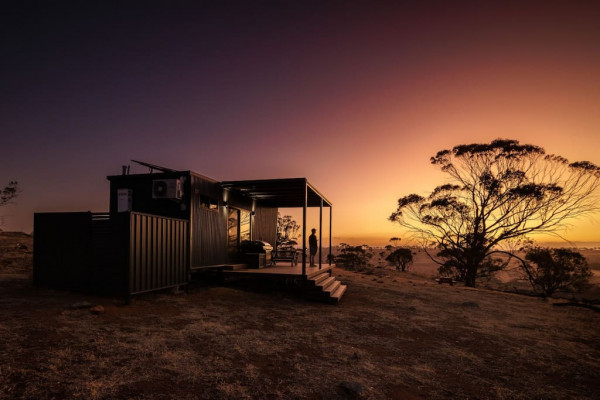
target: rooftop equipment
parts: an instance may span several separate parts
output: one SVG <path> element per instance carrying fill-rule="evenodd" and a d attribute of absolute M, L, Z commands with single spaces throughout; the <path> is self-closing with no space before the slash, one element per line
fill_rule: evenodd
<path fill-rule="evenodd" d="M 177 179 L 157 179 L 153 180 L 152 197 L 154 199 L 182 199 L 182 189 L 181 180 Z"/>

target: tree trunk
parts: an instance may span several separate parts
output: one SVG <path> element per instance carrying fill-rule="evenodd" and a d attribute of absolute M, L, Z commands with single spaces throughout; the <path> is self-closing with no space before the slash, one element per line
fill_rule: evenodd
<path fill-rule="evenodd" d="M 465 282 L 465 285 L 469 287 L 475 287 L 476 285 L 476 276 L 477 268 L 471 265 L 469 265 L 467 271 Z"/>
<path fill-rule="evenodd" d="M 477 273 L 478 269 L 484 258 L 485 257 L 476 256 L 467 260 L 467 268 L 465 281 L 465 285 L 469 287 L 476 287 L 476 281 Z"/>

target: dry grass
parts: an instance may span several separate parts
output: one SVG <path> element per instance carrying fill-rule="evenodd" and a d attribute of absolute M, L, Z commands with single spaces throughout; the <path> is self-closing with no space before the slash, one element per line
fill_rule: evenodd
<path fill-rule="evenodd" d="M 224 287 L 194 284 L 188 294 L 153 294 L 136 298 L 131 306 L 124 306 L 120 301 L 31 287 L 28 272 L 30 258 L 23 257 L 24 267 L 0 273 L 0 398 L 58 399 L 67 398 L 100 399 L 128 398 L 155 399 L 305 398 L 314 399 L 346 398 L 339 384 L 345 380 L 362 384 L 365 398 L 430 399 L 453 398 L 510 399 L 600 399 L 600 314 L 587 309 L 552 306 L 552 302 L 514 294 L 444 285 L 416 275 L 379 269 L 373 274 L 359 274 L 337 270 L 340 279 L 350 286 L 339 306 L 307 302 L 276 288 L 245 289 L 241 283 Z M 105 305 L 106 313 L 94 316 L 87 310 L 69 310 L 69 304 L 84 300 Z"/>

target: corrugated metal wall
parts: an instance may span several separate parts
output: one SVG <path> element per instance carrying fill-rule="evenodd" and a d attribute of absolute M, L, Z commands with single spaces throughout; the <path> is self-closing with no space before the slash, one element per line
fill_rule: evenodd
<path fill-rule="evenodd" d="M 131 213 L 130 226 L 129 265 L 128 279 L 129 295 L 133 294 L 186 284 L 188 280 L 188 251 L 189 247 L 188 232 L 188 221 L 138 213 Z"/>
<path fill-rule="evenodd" d="M 191 259 L 190 265 L 194 267 L 216 265 L 227 263 L 226 230 L 226 216 L 222 205 L 222 188 L 217 182 L 211 181 L 199 176 L 191 175 L 191 182 L 190 211 Z M 218 202 L 219 206 L 216 210 L 211 210 L 201 206 L 201 200 L 202 196 L 206 196 Z"/>
<path fill-rule="evenodd" d="M 220 265 L 231 262 L 227 246 L 227 220 L 226 209 L 223 205 L 223 201 L 227 199 L 229 207 L 250 211 L 253 209 L 253 200 L 236 192 L 225 191 L 218 181 L 190 172 L 113 176 L 109 177 L 111 184 L 110 207 L 111 213 L 115 213 L 117 209 L 117 192 L 119 188 L 127 188 L 133 190 L 133 211 L 146 214 L 155 215 L 179 219 L 189 219 L 189 226 L 188 230 L 190 254 L 190 267 Z M 277 209 L 271 208 L 263 208 L 257 204 L 252 230 L 254 239 L 266 241 L 274 245 L 276 238 L 276 227 Z M 152 181 L 156 179 L 169 179 L 177 178 L 185 180 L 183 198 L 179 201 L 174 201 L 170 199 L 152 199 Z M 204 197 L 218 203 L 217 209 L 209 209 L 201 205 Z"/>
<path fill-rule="evenodd" d="M 112 214 L 106 213 L 104 214 L 96 213 L 91 214 L 92 229 L 90 241 L 91 252 L 90 253 L 90 263 L 93 273 L 93 291 L 103 293 L 124 293 L 127 289 L 127 277 L 129 233 L 130 216 L 126 213 Z"/>
<path fill-rule="evenodd" d="M 34 283 L 38 285 L 90 292 L 129 296 L 133 294 L 186 284 L 189 278 L 189 250 L 188 221 L 138 213 L 93 214 L 87 213 L 36 213 L 34 217 Z"/>
<path fill-rule="evenodd" d="M 192 195 L 191 209 L 191 267 L 209 266 L 226 264 L 233 261 L 229 258 L 227 243 L 227 221 L 226 208 L 222 206 L 222 201 L 220 197 L 218 210 L 210 210 L 200 206 L 200 198 L 203 192 Z M 275 245 L 276 238 L 277 208 L 255 207 L 256 214 L 253 218 L 252 232 L 254 240 L 263 240 Z M 229 207 L 244 209 L 248 211 L 252 211 L 252 200 L 229 195 Z M 209 190 L 213 197 L 216 189 L 205 183 L 204 190 Z M 201 186 L 192 184 L 197 188 Z"/>
<path fill-rule="evenodd" d="M 206 266 L 223 264 L 228 262 L 227 251 L 227 243 L 226 220 L 223 214 L 223 208 L 220 206 L 218 211 L 214 211 L 203 208 L 199 208 L 194 211 L 192 245 L 192 266 Z"/>
<path fill-rule="evenodd" d="M 253 239 L 265 241 L 269 243 L 274 247 L 276 242 L 277 232 L 276 234 L 277 224 L 277 216 L 278 210 L 277 208 L 263 207 L 256 207 L 253 222 L 252 231 Z"/>

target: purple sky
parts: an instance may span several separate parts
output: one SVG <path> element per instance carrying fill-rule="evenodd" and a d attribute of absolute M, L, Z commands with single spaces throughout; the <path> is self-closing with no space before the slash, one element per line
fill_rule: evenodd
<path fill-rule="evenodd" d="M 600 46 L 600 8 L 596 2 L 498 2 L 483 6 L 476 2 L 354 2 L 343 1 L 221 2 L 142 2 L 137 6 L 101 1 L 85 1 L 75 5 L 58 2 L 2 10 L 1 22 L 0 185 L 18 179 L 22 192 L 17 204 L 0 210 L 6 229 L 31 231 L 33 211 L 103 211 L 108 209 L 108 175 L 120 173 L 120 166 L 135 158 L 176 169 L 189 169 L 220 180 L 307 176 L 335 205 L 336 236 L 396 237 L 395 227 L 385 221 L 400 195 L 432 189 L 443 178 L 427 161 L 437 151 L 463 142 L 508 137 L 541 145 L 572 160 L 586 159 L 599 164 Z"/>

